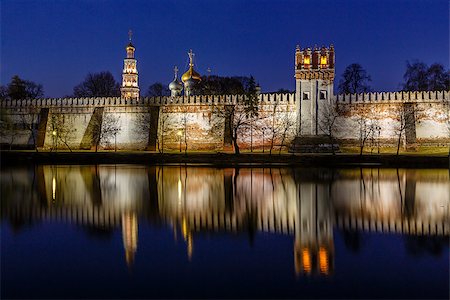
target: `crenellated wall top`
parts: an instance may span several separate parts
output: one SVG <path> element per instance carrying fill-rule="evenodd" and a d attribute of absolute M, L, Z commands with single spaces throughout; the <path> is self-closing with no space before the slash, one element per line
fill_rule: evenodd
<path fill-rule="evenodd" d="M 49 107 L 87 107 L 110 106 L 150 106 L 173 105 L 232 105 L 244 99 L 245 95 L 198 95 L 196 96 L 181 96 L 141 97 L 138 101 L 133 99 L 128 100 L 118 97 L 73 98 L 48 98 L 36 99 L 4 100 L 0 101 L 1 108 Z M 333 96 L 336 102 L 342 104 L 369 103 L 386 103 L 423 102 L 428 103 L 435 102 L 450 101 L 450 91 L 402 91 L 398 92 L 375 92 L 355 94 L 340 94 Z M 275 104 L 282 105 L 288 105 L 296 103 L 295 93 L 262 93 L 258 95 L 261 105 L 271 105 Z"/>
<path fill-rule="evenodd" d="M 341 104 L 369 103 L 392 103 L 415 102 L 419 103 L 423 102 L 427 103 L 432 102 L 441 102 L 445 100 L 450 101 L 450 91 L 400 91 L 398 92 L 376 92 L 353 94 L 340 94 L 334 96 L 336 101 Z"/>
<path fill-rule="evenodd" d="M 37 107 L 86 107 L 109 106 L 150 106 L 173 105 L 232 105 L 244 99 L 245 95 L 199 95 L 197 96 L 180 96 L 174 97 L 170 96 L 152 97 L 141 97 L 138 101 L 134 99 L 126 99 L 119 97 L 106 97 L 84 98 L 51 98 L 31 99 L 9 100 L 4 100 L 0 101 L 2 108 L 14 108 Z M 295 93 L 265 93 L 258 96 L 262 105 L 272 105 L 276 103 L 281 104 L 295 104 Z"/>

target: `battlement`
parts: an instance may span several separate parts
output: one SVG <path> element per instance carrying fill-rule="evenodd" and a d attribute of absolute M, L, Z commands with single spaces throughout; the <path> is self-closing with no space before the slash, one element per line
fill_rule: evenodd
<path fill-rule="evenodd" d="M 329 69 L 334 69 L 335 59 L 334 46 L 332 45 L 329 47 L 322 46 L 322 48 L 314 47 L 314 49 L 308 48 L 301 49 L 299 45 L 297 45 L 295 55 L 295 64 L 296 70 L 306 70 Z"/>
<path fill-rule="evenodd" d="M 86 107 L 109 106 L 150 106 L 173 105 L 232 105 L 243 100 L 245 95 L 198 95 L 196 96 L 180 96 L 142 97 L 138 100 L 134 99 L 126 99 L 119 97 L 106 97 L 84 98 L 50 98 L 32 99 L 4 100 L 0 101 L 2 108 L 30 108 L 34 107 L 38 108 L 47 107 Z M 265 93 L 258 96 L 262 105 L 271 105 L 278 103 L 293 104 L 295 101 L 295 93 Z"/>
<path fill-rule="evenodd" d="M 136 99 L 126 99 L 119 97 L 68 98 L 48 98 L 32 99 L 4 100 L 0 101 L 0 108 L 22 108 L 63 107 L 87 107 L 110 106 L 150 106 L 173 105 L 233 105 L 243 100 L 244 95 L 198 95 L 194 96 L 181 96 L 141 97 L 138 102 Z M 450 101 L 450 91 L 401 91 L 399 92 L 378 92 L 351 94 L 339 94 L 334 96 L 334 100 L 338 103 L 343 104 L 366 103 L 384 103 L 423 102 L 427 103 L 432 102 L 441 102 L 445 100 Z M 295 104 L 295 93 L 263 93 L 258 95 L 261 105 L 286 104 Z"/>
<path fill-rule="evenodd" d="M 340 104 L 369 103 L 394 103 L 413 102 L 422 103 L 437 102 L 441 102 L 445 100 L 450 101 L 450 91 L 400 91 L 398 92 L 373 92 L 369 93 L 347 94 L 343 94 L 335 95 L 335 101 Z"/>

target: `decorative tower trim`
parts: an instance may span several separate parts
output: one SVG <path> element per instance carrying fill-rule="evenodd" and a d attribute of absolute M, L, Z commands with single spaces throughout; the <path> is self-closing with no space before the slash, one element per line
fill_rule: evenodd
<path fill-rule="evenodd" d="M 132 99 L 139 100 L 140 92 L 138 81 L 137 61 L 135 58 L 135 48 L 131 42 L 132 38 L 132 32 L 133 31 L 129 30 L 129 42 L 126 48 L 127 57 L 124 60 L 124 65 L 122 77 L 121 97 L 125 99 Z"/>

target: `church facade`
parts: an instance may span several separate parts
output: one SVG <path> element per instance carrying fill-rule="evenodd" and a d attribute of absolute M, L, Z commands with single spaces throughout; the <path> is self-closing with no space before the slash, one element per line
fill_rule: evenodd
<path fill-rule="evenodd" d="M 231 118 L 237 118 L 236 114 L 220 114 L 228 109 L 239 106 L 244 100 L 243 95 L 195 95 L 195 86 L 203 79 L 194 68 L 194 53 L 190 49 L 188 70 L 178 80 L 178 68 L 174 68 L 175 74 L 169 85 L 171 96 L 145 98 L 140 96 L 137 62 L 130 34 L 130 41 L 127 46 L 122 78 L 121 97 L 97 98 L 72 98 L 7 100 L 1 102 L 1 108 L 12 125 L 2 132 L 1 143 L 4 147 L 34 148 L 50 150 L 65 149 L 125 149 L 158 151 L 223 150 L 232 150 L 233 146 L 230 130 Z M 298 45 L 294 54 L 296 91 L 292 93 L 258 93 L 259 111 L 258 117 L 247 121 L 245 125 L 238 128 L 237 141 L 241 149 L 264 151 L 287 149 L 295 137 L 328 136 L 342 145 L 359 146 L 363 140 L 366 147 L 378 147 L 386 145 L 395 145 L 399 140 L 404 147 L 413 149 L 418 145 L 445 145 L 450 142 L 449 109 L 450 91 L 403 92 L 377 92 L 358 94 L 334 95 L 333 90 L 335 75 L 335 51 L 333 46 L 301 49 Z M 333 125 L 328 123 L 332 117 Z"/>

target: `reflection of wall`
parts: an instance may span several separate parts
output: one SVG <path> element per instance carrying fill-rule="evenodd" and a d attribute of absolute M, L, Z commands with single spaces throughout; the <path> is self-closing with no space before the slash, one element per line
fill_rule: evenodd
<path fill-rule="evenodd" d="M 450 229 L 448 225 L 450 218 L 450 183 L 448 170 L 398 170 L 394 169 L 388 170 L 365 169 L 361 170 L 349 170 L 340 172 L 340 177 L 333 184 L 332 192 L 333 196 L 333 204 L 337 217 L 336 222 L 341 226 L 367 230 L 403 232 L 420 234 L 425 233 L 449 234 Z"/>
<path fill-rule="evenodd" d="M 283 232 L 287 233 L 302 232 L 303 240 L 321 224 L 301 224 L 315 213 L 316 199 L 322 199 L 320 203 L 332 207 L 317 211 L 318 221 L 331 220 L 331 224 L 342 222 L 356 224 L 361 221 L 384 223 L 383 227 L 406 220 L 410 223 L 427 224 L 438 224 L 440 228 L 438 232 L 448 234 L 448 227 L 450 199 L 449 174 L 447 170 L 428 170 L 361 169 L 340 170 L 333 179 L 324 173 L 320 178 L 294 178 L 289 169 L 247 168 L 236 169 L 190 168 L 172 166 L 149 168 L 142 166 L 39 166 L 27 169 L 2 170 L 1 185 L 3 198 L 2 205 L 9 209 L 21 203 L 20 207 L 24 209 L 34 201 L 33 206 L 46 216 L 54 211 L 56 215 L 84 221 L 91 218 L 109 220 L 108 214 L 120 217 L 122 212 L 132 211 L 140 215 L 160 216 L 167 220 L 186 218 L 188 223 L 193 229 L 208 228 L 208 224 L 226 230 L 238 230 L 252 214 L 256 216 L 255 224 L 258 230 Z M 324 230 L 330 231 L 329 223 L 324 222 Z M 323 183 L 311 185 L 318 180 Z M 355 222 L 348 222 L 350 217 Z M 306 172 L 313 173 L 313 169 Z"/>
<path fill-rule="evenodd" d="M 199 231 L 248 231 L 250 236 L 259 231 L 289 234 L 295 236 L 294 249 L 295 266 L 298 273 L 331 273 L 333 269 L 334 250 L 333 243 L 333 227 L 356 230 L 401 232 L 417 235 L 450 235 L 450 183 L 448 170 L 349 169 L 336 171 L 328 170 L 296 170 L 277 168 L 261 168 L 219 169 L 204 167 L 160 166 L 156 167 L 134 166 L 104 166 L 40 166 L 18 169 L 4 169 L 0 171 L 2 219 L 6 219 L 15 224 L 44 219 L 53 219 L 79 224 L 110 228 L 122 226 L 123 237 L 127 261 L 132 262 L 137 246 L 138 219 L 145 219 L 151 222 L 162 222 L 174 226 L 175 231 L 180 231 L 187 245 L 188 257 L 193 255 L 195 233 Z"/>
<path fill-rule="evenodd" d="M 224 193 L 223 178 L 223 170 L 207 168 L 160 167 L 157 170 L 160 215 L 181 218 L 182 215 L 189 215 L 200 214 L 223 213 L 225 210 Z"/>

